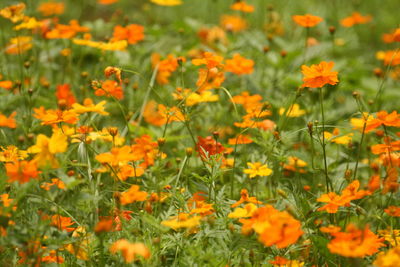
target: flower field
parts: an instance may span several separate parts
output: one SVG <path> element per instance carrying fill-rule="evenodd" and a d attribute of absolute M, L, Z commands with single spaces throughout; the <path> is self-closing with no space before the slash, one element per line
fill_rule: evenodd
<path fill-rule="evenodd" d="M 267 266 L 306 267 L 355 266 L 400 267 L 400 202 L 399 197 L 400 137 L 400 28 L 398 0 L 330 0 L 84 0 L 1 0 L 0 8 L 0 266 Z"/>

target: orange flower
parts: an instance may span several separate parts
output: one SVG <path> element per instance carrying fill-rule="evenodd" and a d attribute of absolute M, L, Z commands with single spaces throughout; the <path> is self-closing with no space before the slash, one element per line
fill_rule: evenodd
<path fill-rule="evenodd" d="M 327 84 L 336 85 L 339 81 L 337 77 L 338 73 L 330 70 L 334 67 L 334 62 L 327 62 L 323 61 L 316 65 L 314 64 L 309 67 L 305 65 L 302 65 L 302 72 L 304 76 L 303 79 L 303 83 L 302 87 L 308 87 L 317 88 L 322 87 Z"/>
<path fill-rule="evenodd" d="M 128 190 L 120 194 L 119 199 L 121 204 L 124 205 L 130 204 L 134 202 L 141 202 L 146 200 L 148 195 L 148 193 L 143 191 L 140 191 L 138 185 L 132 185 Z"/>
<path fill-rule="evenodd" d="M 300 26 L 308 28 L 316 26 L 318 24 L 324 20 L 320 17 L 308 14 L 304 15 L 296 15 L 292 16 L 293 21 Z"/>
<path fill-rule="evenodd" d="M 0 127 L 16 128 L 16 122 L 14 118 L 16 116 L 16 112 L 15 111 L 8 117 L 0 113 Z"/>
<path fill-rule="evenodd" d="M 71 20 L 68 25 L 61 24 L 57 24 L 54 29 L 50 30 L 51 31 L 46 32 L 45 37 L 48 39 L 70 39 L 74 37 L 77 33 L 88 32 L 90 28 L 86 27 L 80 26 L 78 21 L 76 20 Z"/>
<path fill-rule="evenodd" d="M 240 95 L 233 96 L 232 101 L 233 103 L 237 104 L 241 104 L 247 110 L 251 108 L 254 108 L 254 106 L 262 106 L 261 99 L 262 101 L 262 96 L 258 94 L 252 95 L 247 91 L 243 91 Z"/>
<path fill-rule="evenodd" d="M 215 88 L 219 88 L 225 80 L 225 76 L 223 71 L 219 71 L 219 69 L 217 68 L 208 69 L 202 68 L 203 69 L 199 69 L 199 75 L 196 84 L 198 87 L 197 91 L 200 92 L 213 89 Z"/>
<path fill-rule="evenodd" d="M 142 136 L 134 139 L 135 143 L 131 145 L 131 149 L 133 154 L 135 154 L 136 158 L 135 160 L 141 160 L 145 161 L 140 165 L 145 168 L 146 168 L 150 165 L 154 165 L 154 161 L 158 154 L 159 154 L 158 144 L 155 140 L 154 142 L 149 135 L 142 135 Z"/>
<path fill-rule="evenodd" d="M 254 6 L 250 5 L 243 1 L 238 1 L 230 6 L 230 7 L 232 10 L 241 11 L 246 13 L 250 13 L 254 12 Z"/>
<path fill-rule="evenodd" d="M 116 41 L 127 40 L 129 44 L 135 44 L 143 40 L 144 38 L 144 28 L 142 25 L 134 24 L 130 24 L 129 26 L 123 27 L 119 25 L 115 26 L 114 29 L 112 41 L 114 42 Z"/>
<path fill-rule="evenodd" d="M 116 82 L 117 81 L 112 80 L 101 81 L 101 86 L 99 87 L 97 83 L 93 82 L 92 86 L 95 91 L 95 95 L 100 96 L 114 97 L 119 100 L 120 100 L 124 98 L 124 93 L 121 86 Z"/>
<path fill-rule="evenodd" d="M 223 15 L 221 18 L 220 23 L 222 27 L 228 31 L 237 32 L 239 32 L 244 30 L 247 28 L 247 24 L 246 20 L 239 16 L 231 15 Z"/>
<path fill-rule="evenodd" d="M 364 230 L 360 230 L 355 226 L 353 224 L 349 224 L 346 229 L 346 232 L 342 232 L 330 233 L 335 238 L 329 242 L 327 246 L 331 253 L 338 254 L 345 257 L 362 258 L 366 256 L 370 256 L 378 252 L 380 248 L 385 246 L 383 242 L 385 238 L 380 238 L 371 231 L 367 225 Z"/>
<path fill-rule="evenodd" d="M 17 54 L 21 54 L 29 50 L 33 47 L 32 41 L 32 37 L 30 36 L 21 36 L 14 38 L 10 39 L 9 43 L 5 49 L 5 52 L 8 54 L 13 54 L 13 55 Z"/>
<path fill-rule="evenodd" d="M 64 122 L 64 123 L 75 124 L 78 120 L 78 115 L 72 110 L 56 110 L 48 109 L 50 110 L 45 110 L 43 106 L 39 108 L 34 108 L 34 110 L 35 114 L 33 116 L 38 119 L 42 121 L 41 124 L 44 125 L 49 125 L 56 124 Z"/>
<path fill-rule="evenodd" d="M 357 200 L 369 195 L 371 195 L 371 192 L 364 190 L 359 190 L 360 184 L 359 180 L 354 180 L 353 182 L 349 184 L 346 188 L 342 190 L 342 198 L 347 202 L 349 202 L 353 200 Z"/>
<path fill-rule="evenodd" d="M 106 5 L 110 5 L 118 2 L 120 0 L 99 0 L 97 1 L 99 4 Z"/>
<path fill-rule="evenodd" d="M 373 175 L 370 179 L 368 183 L 368 190 L 371 192 L 373 192 L 379 189 L 381 184 L 381 179 L 379 175 Z"/>
<path fill-rule="evenodd" d="M 319 230 L 324 233 L 328 233 L 328 234 L 340 232 L 341 228 L 338 226 L 330 225 L 326 227 L 320 227 Z"/>
<path fill-rule="evenodd" d="M 6 163 L 5 166 L 8 179 L 7 181 L 11 183 L 12 182 L 17 181 L 21 184 L 28 182 L 32 179 L 38 179 L 39 171 L 38 173 L 36 162 L 34 161 L 16 161 L 12 163 Z"/>
<path fill-rule="evenodd" d="M 242 230 L 242 234 L 249 234 L 253 229 L 259 236 L 259 241 L 263 243 L 267 247 L 275 245 L 278 248 L 285 248 L 290 245 L 296 243 L 298 239 L 303 233 L 300 221 L 295 219 L 286 211 L 282 211 L 276 210 L 272 205 L 267 205 L 257 209 L 250 219 L 240 219 L 239 222 L 243 223 Z"/>
<path fill-rule="evenodd" d="M 213 47 L 214 44 L 219 43 L 226 45 L 228 43 L 225 31 L 221 28 L 217 26 L 213 26 L 215 27 L 207 28 L 201 28 L 198 32 L 197 34 L 203 43 L 207 44 Z"/>
<path fill-rule="evenodd" d="M 57 86 L 56 96 L 59 102 L 58 102 L 60 106 L 62 106 L 70 108 L 76 101 L 75 97 L 72 92 L 69 84 L 63 84 Z"/>
<path fill-rule="evenodd" d="M 389 206 L 388 208 L 384 210 L 386 214 L 387 213 L 389 216 L 396 217 L 400 217 L 400 207 L 396 206 Z"/>
<path fill-rule="evenodd" d="M 211 52 L 204 52 L 203 57 L 201 58 L 197 58 L 192 60 L 192 64 L 196 66 L 202 65 L 206 65 L 207 69 L 218 68 L 222 67 L 223 66 L 222 61 L 223 61 L 223 57 L 215 54 Z"/>
<path fill-rule="evenodd" d="M 385 43 L 387 43 L 400 42 L 400 28 L 396 28 L 392 33 L 387 34 L 383 34 L 382 38 Z"/>
<path fill-rule="evenodd" d="M 254 70 L 254 61 L 250 59 L 246 59 L 240 55 L 241 54 L 235 53 L 232 59 L 227 59 L 226 62 L 225 69 L 227 72 L 231 72 L 238 75 L 247 74 L 251 74 Z"/>
<path fill-rule="evenodd" d="M 65 6 L 64 3 L 60 2 L 48 2 L 44 3 L 41 3 L 38 8 L 37 10 L 44 16 L 60 15 L 64 13 Z"/>
<path fill-rule="evenodd" d="M 53 182 L 49 183 L 43 183 L 40 187 L 47 191 L 49 191 L 52 186 L 54 186 L 60 189 L 66 189 L 66 187 L 65 183 L 61 180 L 57 178 L 52 178 L 51 181 Z"/>
<path fill-rule="evenodd" d="M 144 118 L 147 123 L 157 126 L 161 126 L 174 121 L 185 121 L 184 115 L 182 113 L 177 107 L 166 107 L 166 106 L 162 104 L 157 104 L 153 99 L 146 104 L 143 115 Z"/>
<path fill-rule="evenodd" d="M 126 263 L 130 263 L 136 260 L 138 255 L 143 257 L 145 259 L 149 259 L 151 255 L 149 249 L 142 243 L 131 243 L 125 239 L 120 239 L 113 243 L 110 248 L 110 252 L 114 254 L 118 252 L 119 251 L 121 251 L 122 255 L 125 260 Z"/>
<path fill-rule="evenodd" d="M 95 157 L 99 162 L 104 164 L 107 163 L 111 165 L 113 167 L 119 167 L 121 163 L 123 164 L 128 162 L 131 161 L 139 159 L 133 152 L 132 154 L 131 148 L 128 146 L 124 146 L 120 148 L 113 147 L 110 152 L 103 153 L 98 155 Z"/>
<path fill-rule="evenodd" d="M 162 60 L 160 54 L 156 53 L 153 53 L 151 57 L 151 61 L 153 69 L 157 67 L 157 75 L 156 79 L 159 84 L 167 84 L 169 83 L 169 79 L 173 72 L 177 69 L 179 65 L 178 62 L 178 58 L 177 58 L 173 55 L 172 54 L 168 55 L 166 59 Z M 186 59 L 181 59 L 184 60 Z"/>
<path fill-rule="evenodd" d="M 73 227 L 70 227 L 70 226 L 75 224 L 70 217 L 66 217 L 59 215 L 54 215 L 52 216 L 51 217 L 51 225 L 56 227 L 61 230 L 66 230 L 67 232 L 71 232 L 75 230 L 77 228 Z"/>
<path fill-rule="evenodd" d="M 248 144 L 253 143 L 253 141 L 249 135 L 239 135 L 235 138 L 231 138 L 228 140 L 228 144 L 232 145 L 241 144 Z"/>
<path fill-rule="evenodd" d="M 343 206 L 348 202 L 344 199 L 339 195 L 338 195 L 334 192 L 330 192 L 326 194 L 324 194 L 317 199 L 318 202 L 322 202 L 329 203 L 317 209 L 317 211 L 326 211 L 329 213 L 335 213 L 337 212 L 339 207 Z"/>
<path fill-rule="evenodd" d="M 353 12 L 352 15 L 341 20 L 341 22 L 342 26 L 347 27 L 351 27 L 357 24 L 365 24 L 371 21 L 372 19 L 371 15 L 363 16 L 358 12 Z"/>
<path fill-rule="evenodd" d="M 4 80 L 6 81 L 0 81 L 0 88 L 4 88 L 4 89 L 8 90 L 12 89 L 13 85 L 13 82 L 8 80 Z"/>
<path fill-rule="evenodd" d="M 202 218 L 201 216 L 190 216 L 190 214 L 186 213 L 178 213 L 180 214 L 169 219 L 170 220 L 165 220 L 160 223 L 163 225 L 169 227 L 175 230 L 177 230 L 181 228 L 186 228 L 190 230 L 191 231 L 195 231 L 195 230 L 199 225 Z"/>
<path fill-rule="evenodd" d="M 249 203 L 258 204 L 262 204 L 262 202 L 257 200 L 257 198 L 255 197 L 250 197 L 248 193 L 247 189 L 242 189 L 240 195 L 241 193 L 241 197 L 238 201 L 231 205 L 232 208 L 234 208 L 242 204 L 243 203 Z"/>

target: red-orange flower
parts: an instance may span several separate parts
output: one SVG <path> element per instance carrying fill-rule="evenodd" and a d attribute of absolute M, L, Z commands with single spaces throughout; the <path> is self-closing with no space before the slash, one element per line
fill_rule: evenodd
<path fill-rule="evenodd" d="M 296 15 L 292 16 L 293 21 L 300 26 L 308 28 L 316 26 L 318 24 L 324 20 L 320 17 L 308 14 L 304 15 Z"/>
<path fill-rule="evenodd" d="M 57 86 L 56 95 L 57 98 L 59 102 L 58 102 L 60 106 L 65 106 L 69 108 L 73 105 L 72 104 L 76 103 L 76 99 L 71 89 L 69 84 L 63 84 Z"/>
<path fill-rule="evenodd" d="M 302 65 L 302 72 L 304 76 L 303 79 L 303 83 L 302 87 L 308 87 L 317 88 L 322 87 L 327 84 L 336 85 L 339 81 L 337 77 L 338 73 L 330 70 L 334 67 L 334 62 L 327 62 L 323 61 L 316 65 L 314 64 L 310 66 Z"/>
<path fill-rule="evenodd" d="M 75 230 L 75 227 L 70 227 L 76 223 L 69 217 L 65 217 L 60 215 L 53 215 L 51 218 L 51 225 L 56 227 L 61 230 L 66 230 L 67 232 L 71 232 Z"/>
<path fill-rule="evenodd" d="M 92 86 L 95 91 L 95 95 L 100 96 L 114 97 L 119 100 L 123 99 L 124 95 L 124 93 L 122 87 L 116 81 L 112 80 L 107 80 L 102 82 L 101 83 L 100 87 L 97 83 L 92 83 Z"/>
<path fill-rule="evenodd" d="M 213 155 L 220 154 L 224 152 L 225 150 L 221 143 L 220 143 L 211 136 L 208 136 L 205 138 L 198 136 L 198 141 L 196 145 L 196 149 L 199 153 L 202 158 L 207 158 Z"/>
<path fill-rule="evenodd" d="M 338 254 L 345 257 L 361 258 L 372 255 L 378 252 L 380 248 L 385 246 L 383 242 L 385 238 L 380 238 L 371 231 L 367 225 L 364 230 L 361 230 L 352 224 L 349 224 L 346 229 L 346 232 L 340 232 L 330 233 L 335 238 L 329 242 L 327 246 L 331 253 Z"/>

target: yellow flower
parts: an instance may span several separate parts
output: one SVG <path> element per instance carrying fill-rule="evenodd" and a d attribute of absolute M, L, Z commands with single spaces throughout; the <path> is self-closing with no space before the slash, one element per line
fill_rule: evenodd
<path fill-rule="evenodd" d="M 32 17 L 25 17 L 23 22 L 20 24 L 14 27 L 14 30 L 29 29 L 31 30 L 34 29 L 42 27 L 43 23 L 42 21 L 37 21 L 36 18 Z"/>
<path fill-rule="evenodd" d="M 252 203 L 249 203 L 245 205 L 244 208 L 237 208 L 232 212 L 228 214 L 228 217 L 231 218 L 238 218 L 251 217 L 256 210 L 257 210 L 257 206 L 256 205 Z"/>
<path fill-rule="evenodd" d="M 21 54 L 26 51 L 31 49 L 33 46 L 32 41 L 32 37 L 30 36 L 21 36 L 14 38 L 10 39 L 9 43 L 4 51 L 8 54 Z"/>
<path fill-rule="evenodd" d="M 289 117 L 299 117 L 305 114 L 306 112 L 306 111 L 299 108 L 301 107 L 297 104 L 293 104 L 293 105 L 289 107 L 286 113 L 286 116 Z M 283 115 L 285 112 L 285 108 L 280 108 L 279 111 L 279 115 Z"/>
<path fill-rule="evenodd" d="M 72 109 L 75 113 L 80 114 L 84 113 L 93 112 L 103 115 L 108 115 L 110 114 L 103 109 L 105 109 L 104 105 L 106 104 L 106 101 L 102 101 L 97 104 L 94 104 L 91 98 L 86 98 L 83 103 L 83 105 L 76 103 L 75 102 L 72 106 Z"/>
<path fill-rule="evenodd" d="M 337 128 L 335 128 L 332 133 L 328 132 L 324 132 L 324 138 L 329 141 L 337 144 L 341 144 L 346 145 L 350 143 L 352 139 L 353 133 L 350 133 L 345 135 L 339 136 L 339 129 Z"/>
<path fill-rule="evenodd" d="M 77 258 L 85 261 L 89 260 L 88 253 L 89 248 L 89 244 L 93 241 L 93 236 L 89 234 L 89 236 L 87 233 L 85 228 L 81 226 L 78 226 L 74 231 L 72 235 L 77 240 L 73 243 L 65 245 L 65 247 L 64 248 L 72 254 L 74 254 Z"/>
<path fill-rule="evenodd" d="M 379 254 L 374 262 L 374 266 L 381 267 L 395 267 L 399 266 L 400 258 L 400 245 L 389 250 L 385 253 L 383 252 Z"/>
<path fill-rule="evenodd" d="M 35 145 L 28 148 L 28 153 L 37 154 L 34 159 L 38 164 L 40 166 L 45 166 L 50 163 L 52 168 L 58 168 L 58 163 L 54 155 L 57 153 L 61 153 L 65 152 L 68 146 L 67 137 L 60 129 L 56 129 L 50 138 L 42 134 L 37 135 L 37 140 Z"/>
<path fill-rule="evenodd" d="M 24 17 L 24 13 L 25 7 L 26 7 L 24 3 L 20 3 L 18 4 L 6 7 L 0 10 L 0 16 L 10 20 L 11 22 L 15 23 L 22 20 Z"/>
<path fill-rule="evenodd" d="M 28 155 L 27 151 L 23 150 L 19 150 L 19 148 L 15 146 L 11 145 L 9 146 L 7 146 L 7 148 L 0 147 L 0 162 L 12 162 L 25 159 L 29 156 Z"/>
<path fill-rule="evenodd" d="M 125 50 L 128 45 L 128 43 L 126 40 L 122 40 L 113 42 L 107 42 L 109 43 L 103 42 L 98 42 L 90 40 L 82 39 L 73 39 L 73 43 L 78 45 L 87 46 L 100 49 L 100 50 L 109 51 L 121 51 Z"/>
<path fill-rule="evenodd" d="M 195 216 L 189 217 L 190 215 L 186 213 L 180 213 L 179 215 L 174 217 L 169 220 L 162 221 L 161 224 L 165 226 L 169 227 L 175 230 L 179 229 L 180 228 L 186 228 L 191 229 L 196 227 L 200 224 L 201 216 Z"/>
<path fill-rule="evenodd" d="M 151 0 L 152 3 L 163 6 L 172 6 L 181 5 L 182 3 L 182 1 L 180 0 Z"/>
<path fill-rule="evenodd" d="M 253 178 L 257 176 L 267 176 L 271 175 L 272 171 L 273 170 L 269 169 L 267 165 L 262 165 L 262 163 L 258 162 L 252 163 L 248 162 L 247 164 L 249 168 L 244 170 L 244 173 L 249 174 L 249 178 Z"/>

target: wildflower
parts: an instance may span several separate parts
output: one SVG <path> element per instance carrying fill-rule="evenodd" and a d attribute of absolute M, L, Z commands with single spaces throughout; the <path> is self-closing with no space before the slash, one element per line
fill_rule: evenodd
<path fill-rule="evenodd" d="M 13 85 L 13 82 L 8 80 L 4 80 L 6 81 L 0 81 L 0 88 L 2 88 L 6 90 L 8 90 L 12 89 Z"/>
<path fill-rule="evenodd" d="M 202 158 L 207 158 L 214 155 L 223 153 L 225 149 L 222 145 L 222 144 L 216 141 L 212 136 L 208 136 L 205 138 L 198 136 L 198 141 L 196 145 L 196 149 L 199 153 Z"/>
<path fill-rule="evenodd" d="M 187 228 L 190 230 L 200 225 L 201 216 L 190 216 L 190 214 L 184 213 L 179 213 L 179 215 L 171 218 L 169 220 L 165 220 L 160 223 L 163 225 L 169 227 L 175 230 L 177 230 L 181 228 Z"/>
<path fill-rule="evenodd" d="M 131 24 L 124 27 L 118 25 L 114 27 L 112 42 L 118 41 L 125 40 L 130 44 L 135 44 L 143 40 L 144 38 L 144 27 L 141 25 L 135 24 Z"/>
<path fill-rule="evenodd" d="M 48 2 L 44 3 L 41 3 L 38 8 L 37 10 L 44 16 L 60 15 L 64 13 L 65 7 L 64 3 L 60 2 Z"/>
<path fill-rule="evenodd" d="M 90 235 L 87 233 L 85 228 L 81 226 L 79 226 L 73 231 L 72 236 L 73 238 L 77 239 L 76 241 L 70 244 L 68 244 L 63 248 L 69 252 L 74 255 L 79 259 L 86 261 L 89 260 L 88 254 L 89 244 L 89 243 L 93 241 Z"/>
<path fill-rule="evenodd" d="M 377 257 L 374 262 L 373 261 L 374 266 L 381 267 L 397 267 L 400 261 L 400 246 L 397 246 L 392 248 L 386 252 L 383 252 L 379 253 Z"/>
<path fill-rule="evenodd" d="M 272 170 L 268 168 L 269 167 L 265 164 L 263 165 L 262 163 L 258 162 L 253 162 L 255 163 L 248 162 L 247 164 L 249 168 L 244 170 L 244 173 L 249 174 L 249 178 L 253 178 L 257 176 L 268 176 L 272 174 Z"/>
<path fill-rule="evenodd" d="M 242 189 L 240 195 L 241 193 L 241 197 L 238 201 L 231 205 L 232 208 L 234 208 L 242 204 L 243 203 L 249 203 L 258 204 L 262 204 L 262 202 L 257 200 L 257 198 L 255 197 L 250 197 L 248 193 L 247 189 Z"/>
<path fill-rule="evenodd" d="M 122 71 L 121 69 L 116 67 L 109 66 L 105 68 L 104 73 L 106 78 L 110 77 L 111 75 L 115 75 L 115 76 L 118 80 L 120 84 L 122 84 L 122 80 L 121 75 Z"/>
<path fill-rule="evenodd" d="M 372 255 L 378 252 L 380 248 L 385 246 L 383 242 L 384 238 L 380 238 L 371 231 L 367 225 L 362 231 L 352 224 L 349 224 L 346 229 L 346 232 L 342 232 L 330 233 L 334 238 L 329 242 L 327 246 L 331 253 L 338 254 L 345 257 L 361 258 Z"/>
<path fill-rule="evenodd" d="M 236 104 L 241 104 L 246 109 L 244 110 L 249 110 L 255 106 L 259 106 L 262 105 L 261 100 L 262 100 L 262 96 L 258 94 L 250 95 L 251 94 L 247 91 L 243 91 L 240 95 L 233 96 L 232 98 L 232 102 Z"/>
<path fill-rule="evenodd" d="M 136 260 L 137 260 L 137 256 L 141 256 L 145 259 L 149 259 L 151 255 L 149 249 L 142 243 L 131 243 L 125 239 L 119 239 L 111 245 L 110 250 L 110 252 L 114 254 L 119 251 L 121 251 L 122 255 L 125 260 L 126 263 L 130 263 Z"/>
<path fill-rule="evenodd" d="M 135 160 L 143 160 L 142 167 L 146 168 L 151 165 L 154 165 L 154 161 L 155 159 L 159 154 L 158 143 L 152 140 L 150 136 L 148 135 L 143 135 L 139 137 L 134 139 L 134 142 L 131 146 L 132 153 L 135 154 L 136 158 Z M 164 157 L 164 155 L 161 156 Z"/>
<path fill-rule="evenodd" d="M 22 22 L 14 27 L 13 29 L 19 31 L 17 30 L 26 29 L 32 30 L 43 27 L 44 23 L 43 21 L 39 21 L 35 19 L 37 18 L 31 17 L 26 17 L 28 16 L 24 17 L 23 22 Z"/>
<path fill-rule="evenodd" d="M 75 230 L 77 228 L 73 227 L 69 227 L 75 224 L 70 217 L 66 217 L 59 215 L 54 215 L 50 217 L 51 225 L 56 227 L 61 230 L 66 230 L 67 232 L 71 232 Z"/>
<path fill-rule="evenodd" d="M 18 147 L 11 145 L 4 148 L 5 147 L 0 147 L 0 162 L 12 162 L 25 159 L 29 156 L 28 155 L 27 151 L 23 150 L 20 150 Z"/>
<path fill-rule="evenodd" d="M 118 2 L 120 0 L 98 0 L 97 3 L 104 5 L 110 5 Z"/>
<path fill-rule="evenodd" d="M 172 6 L 181 5 L 183 3 L 182 0 L 151 0 L 152 3 L 162 6 Z"/>
<path fill-rule="evenodd" d="M 66 186 L 64 182 L 58 178 L 52 178 L 51 181 L 53 182 L 49 183 L 43 183 L 40 187 L 47 191 L 49 191 L 51 187 L 55 186 L 56 187 L 59 189 L 66 189 Z"/>
<path fill-rule="evenodd" d="M 293 21 L 297 24 L 303 27 L 309 28 L 313 27 L 317 25 L 324 20 L 320 17 L 308 14 L 304 15 L 296 15 L 292 16 Z"/>
<path fill-rule="evenodd" d="M 224 45 L 228 43 L 225 31 L 221 28 L 217 26 L 213 26 L 215 27 L 207 28 L 201 28 L 198 32 L 197 34 L 203 43 L 210 45 L 210 46 L 215 44 L 216 43 L 220 43 Z"/>
<path fill-rule="evenodd" d="M 196 58 L 192 60 L 192 64 L 196 66 L 205 65 L 206 65 L 207 69 L 220 68 L 224 65 L 222 63 L 223 59 L 224 58 L 211 52 L 204 52 L 203 57 L 201 58 Z"/>
<path fill-rule="evenodd" d="M 257 209 L 249 219 L 240 219 L 239 222 L 243 224 L 242 229 L 242 234 L 248 234 L 252 231 L 255 231 L 259 236 L 259 241 L 268 247 L 274 245 L 278 248 L 284 248 L 292 244 L 296 243 L 298 239 L 303 233 L 300 222 L 292 217 L 287 211 L 278 211 L 272 205 L 267 205 Z"/>
<path fill-rule="evenodd" d="M 60 24 L 56 24 L 54 29 L 50 30 L 51 31 L 46 32 L 45 37 L 48 39 L 70 39 L 74 37 L 79 33 L 84 33 L 89 31 L 89 28 L 87 27 L 80 26 L 78 21 L 76 20 L 71 20 L 68 25 Z"/>
<path fill-rule="evenodd" d="M 31 160 L 32 161 L 28 161 L 22 160 L 24 161 L 17 161 L 10 163 L 5 163 L 6 173 L 8 177 L 7 183 L 8 182 L 13 183 L 11 182 L 17 181 L 21 184 L 28 182 L 32 179 L 38 179 L 39 171 L 37 170 L 37 166 L 35 161 Z"/>
<path fill-rule="evenodd" d="M 303 79 L 304 83 L 303 83 L 302 87 L 308 87 L 317 88 L 322 87 L 327 84 L 334 85 L 338 83 L 339 81 L 337 77 L 338 72 L 331 71 L 334 65 L 334 62 L 327 62 L 323 61 L 316 65 L 312 65 L 309 67 L 302 64 L 302 72 L 304 76 Z"/>
<path fill-rule="evenodd" d="M 92 86 L 95 91 L 95 95 L 100 96 L 114 97 L 119 100 L 123 99 L 124 97 L 124 93 L 121 86 L 115 81 L 111 80 L 108 80 L 101 82 L 101 86 L 99 86 L 95 83 L 92 83 Z"/>
<path fill-rule="evenodd" d="M 353 134 L 354 133 L 351 133 L 344 135 L 339 136 L 340 133 L 338 128 L 334 128 L 333 132 L 332 133 L 325 131 L 324 134 L 324 138 L 329 141 L 334 143 L 339 144 L 347 145 L 351 142 Z"/>
<path fill-rule="evenodd" d="M 57 86 L 56 95 L 57 98 L 60 104 L 61 100 L 63 104 L 64 103 L 66 107 L 70 108 L 76 101 L 76 99 L 72 92 L 69 84 L 63 84 Z"/>
<path fill-rule="evenodd" d="M 231 218 L 240 218 L 251 217 L 257 209 L 257 206 L 252 203 L 249 203 L 245 205 L 244 208 L 237 208 L 232 212 L 228 214 L 228 217 Z"/>
<path fill-rule="evenodd" d="M 390 215 L 388 216 L 396 217 L 400 217 L 400 207 L 396 206 L 389 206 L 388 208 L 384 210 L 386 214 Z"/>
<path fill-rule="evenodd" d="M 240 11 L 247 13 L 251 13 L 254 12 L 254 6 L 248 4 L 244 1 L 238 1 L 236 2 L 229 7 L 233 10 Z"/>
<path fill-rule="evenodd" d="M 128 43 L 126 40 L 107 42 L 98 42 L 90 40 L 84 39 L 79 39 L 75 38 L 74 40 L 73 38 L 73 43 L 78 45 L 91 47 L 99 49 L 105 51 L 123 51 L 127 49 Z"/>
<path fill-rule="evenodd" d="M 33 47 L 32 41 L 32 37 L 30 36 L 21 36 L 14 38 L 10 39 L 9 43 L 5 49 L 5 52 L 8 54 L 21 54 L 29 50 Z"/>
<path fill-rule="evenodd" d="M 284 164 L 283 168 L 288 171 L 293 172 L 305 173 L 307 171 L 303 169 L 303 168 L 307 166 L 307 162 L 306 162 L 302 160 L 297 157 L 291 156 L 289 156 L 288 159 L 288 163 L 286 164 Z"/>
<path fill-rule="evenodd" d="M 13 23 L 19 22 L 19 21 L 23 20 L 24 16 L 24 11 L 26 7 L 27 6 L 23 3 L 19 3 L 15 5 L 8 6 L 0 10 L 0 16 L 4 17 L 4 18 L 8 19 Z"/>
<path fill-rule="evenodd" d="M 42 121 L 41 124 L 44 125 L 49 125 L 56 124 L 64 122 L 64 123 L 75 124 L 78 120 L 78 114 L 77 114 L 72 110 L 55 110 L 51 109 L 45 110 L 43 106 L 39 108 L 34 108 L 34 110 L 35 114 L 33 116 L 38 119 Z"/>
<path fill-rule="evenodd" d="M 182 113 L 177 107 L 173 107 L 169 108 L 162 104 L 157 104 L 153 99 L 146 104 L 143 115 L 144 118 L 147 123 L 157 126 L 161 126 L 174 121 L 185 121 L 184 115 Z"/>
<path fill-rule="evenodd" d="M 125 163 L 138 159 L 138 157 L 134 154 L 132 152 L 131 148 L 128 146 L 124 146 L 120 148 L 116 147 L 112 148 L 110 152 L 99 154 L 95 157 L 99 162 L 105 164 L 109 164 L 113 167 L 119 168 L 117 167 L 119 167 L 121 163 Z"/>
<path fill-rule="evenodd" d="M 227 59 L 226 62 L 225 69 L 227 72 L 231 72 L 238 75 L 247 74 L 251 74 L 254 70 L 254 61 L 250 59 L 247 59 L 241 56 L 241 55 L 237 53 L 235 54 L 234 54 L 232 59 Z"/>
<path fill-rule="evenodd" d="M 153 53 L 151 57 L 152 68 L 156 68 L 157 66 L 157 74 L 156 79 L 159 84 L 167 84 L 169 83 L 169 79 L 173 72 L 176 71 L 179 65 L 178 62 L 178 58 L 171 54 L 168 55 L 165 59 L 161 60 L 161 56 L 157 53 Z"/>
<path fill-rule="evenodd" d="M 328 234 L 340 232 L 341 228 L 338 226 L 330 225 L 326 227 L 320 227 L 319 230 L 324 233 L 328 233 Z"/>
<path fill-rule="evenodd" d="M 400 230 L 396 229 L 392 229 L 388 228 L 389 229 L 379 230 L 378 231 L 378 235 L 384 239 L 386 241 L 392 246 L 398 246 L 398 245 L 400 242 Z"/>
<path fill-rule="evenodd" d="M 14 129 L 15 127 L 16 129 L 16 123 L 15 119 L 14 119 L 17 113 L 15 111 L 8 117 L 0 113 L 0 127 L 5 127 Z"/>
<path fill-rule="evenodd" d="M 143 191 L 140 191 L 138 185 L 132 185 L 128 190 L 122 193 L 121 194 L 119 198 L 121 204 L 124 205 L 130 204 L 134 202 L 138 202 L 144 201 L 147 199 L 148 193 Z"/>
<path fill-rule="evenodd" d="M 249 135 L 239 135 L 235 138 L 231 138 L 228 140 L 228 144 L 232 145 L 243 144 L 248 144 L 253 143 L 253 141 Z"/>
<path fill-rule="evenodd" d="M 363 16 L 358 12 L 353 12 L 352 15 L 341 20 L 341 22 L 342 26 L 347 27 L 351 27 L 357 24 L 365 24 L 372 20 L 372 18 L 370 15 L 364 16 Z"/>
<path fill-rule="evenodd" d="M 304 110 L 300 109 L 300 106 L 296 103 L 292 105 L 287 109 L 285 116 L 290 117 L 299 117 L 305 114 L 307 112 Z M 283 115 L 285 112 L 285 108 L 280 108 L 279 111 L 279 115 Z"/>
<path fill-rule="evenodd" d="M 339 207 L 344 206 L 347 202 L 346 200 L 339 195 L 338 195 L 334 192 L 330 192 L 326 194 L 324 194 L 317 199 L 318 203 L 319 202 L 329 203 L 325 205 L 324 206 L 317 209 L 319 211 L 326 211 L 329 213 L 335 213 L 337 212 Z"/>
<path fill-rule="evenodd" d="M 102 101 L 96 104 L 94 104 L 92 99 L 88 98 L 85 98 L 83 102 L 83 105 L 76 103 L 75 102 L 72 106 L 72 109 L 75 113 L 80 114 L 92 112 L 97 113 L 101 115 L 109 115 L 109 113 L 105 111 L 105 107 L 104 106 L 106 103 L 106 101 Z"/>
<path fill-rule="evenodd" d="M 247 28 L 247 24 L 246 20 L 239 16 L 233 15 L 223 15 L 221 18 L 220 23 L 222 27 L 223 28 L 229 31 L 235 32 L 239 32 L 244 30 Z"/>
<path fill-rule="evenodd" d="M 217 88 L 219 88 L 225 80 L 225 76 L 223 71 L 219 71 L 219 69 L 218 68 L 214 68 L 210 69 L 202 68 L 203 69 L 199 69 L 199 73 L 198 78 L 196 84 L 198 87 L 197 91 L 200 92 Z"/>

